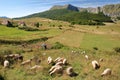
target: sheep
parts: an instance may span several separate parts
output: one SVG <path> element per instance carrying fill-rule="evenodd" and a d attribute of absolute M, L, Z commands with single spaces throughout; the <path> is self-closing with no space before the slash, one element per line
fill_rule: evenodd
<path fill-rule="evenodd" d="M 71 77 L 79 75 L 75 73 L 73 69 L 73 67 L 68 67 L 66 70 L 66 74 L 70 76 Z"/>
<path fill-rule="evenodd" d="M 68 67 L 66 70 L 67 75 L 71 76 L 73 73 L 73 68 L 72 67 Z"/>
<path fill-rule="evenodd" d="M 59 65 L 54 65 L 56 66 L 52 66 L 50 70 L 49 69 L 50 75 L 51 75 L 55 73 L 59 73 L 63 71 L 63 67 Z"/>
<path fill-rule="evenodd" d="M 4 62 L 4 68 L 8 68 L 10 63 L 8 62 L 10 61 L 6 60 Z"/>
<path fill-rule="evenodd" d="M 59 57 L 55 59 L 54 62 L 58 62 L 61 58 Z"/>
<path fill-rule="evenodd" d="M 103 58 L 101 58 L 100 57 L 99 62 L 102 62 L 103 60 Z"/>
<path fill-rule="evenodd" d="M 64 59 L 63 62 L 64 65 L 67 64 L 67 59 Z"/>
<path fill-rule="evenodd" d="M 100 64 L 95 60 L 93 62 L 92 60 L 92 65 L 94 69 L 99 69 L 100 68 Z"/>
<path fill-rule="evenodd" d="M 54 65 L 61 65 L 62 67 L 63 63 L 64 62 L 58 62 Z"/>
<path fill-rule="evenodd" d="M 17 61 L 15 60 L 19 61 L 19 59 L 22 63 L 23 59 L 23 56 L 21 55 L 15 55 L 14 60 Z"/>
<path fill-rule="evenodd" d="M 37 66 L 39 63 L 40 65 L 41 61 L 38 57 L 39 56 L 34 56 L 32 59 L 33 63 L 34 61 Z"/>
<path fill-rule="evenodd" d="M 58 57 L 58 59 L 57 57 L 54 61 L 55 63 L 62 62 L 64 65 L 67 64 L 67 59 Z"/>
<path fill-rule="evenodd" d="M 53 61 L 53 59 L 49 56 L 47 60 L 48 64 L 52 63 Z"/>
<path fill-rule="evenodd" d="M 3 56 L 7 59 L 11 59 L 16 61 L 17 60 L 23 61 L 23 56 L 19 54 L 12 54 L 8 55 Z"/>
<path fill-rule="evenodd" d="M 88 61 L 89 58 L 88 55 L 85 55 L 85 57 Z"/>
<path fill-rule="evenodd" d="M 41 69 L 41 66 L 37 65 L 34 66 L 29 69 L 32 71 L 33 71 L 37 72 L 37 70 Z"/>
<path fill-rule="evenodd" d="M 110 68 L 106 68 L 108 69 L 105 69 L 101 75 L 101 77 L 108 75 L 111 75 L 111 71 L 112 72 Z"/>
<path fill-rule="evenodd" d="M 27 60 L 21 63 L 21 65 L 29 65 L 27 64 L 31 65 L 31 63 L 32 59 L 28 59 L 30 60 Z"/>

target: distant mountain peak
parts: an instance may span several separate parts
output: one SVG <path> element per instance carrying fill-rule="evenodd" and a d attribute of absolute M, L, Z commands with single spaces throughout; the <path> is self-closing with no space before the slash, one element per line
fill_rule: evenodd
<path fill-rule="evenodd" d="M 78 7 L 74 6 L 70 4 L 66 4 L 66 5 L 61 6 L 63 5 L 57 5 L 53 6 L 50 10 L 62 9 L 66 9 L 74 11 L 79 11 Z"/>
<path fill-rule="evenodd" d="M 9 17 L 5 16 L 0 16 L 0 18 L 4 18 L 7 19 Z"/>

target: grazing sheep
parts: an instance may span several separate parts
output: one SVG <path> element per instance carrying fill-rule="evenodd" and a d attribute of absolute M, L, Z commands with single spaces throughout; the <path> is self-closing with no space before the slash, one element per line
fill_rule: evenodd
<path fill-rule="evenodd" d="M 21 65 L 29 65 L 27 64 L 31 65 L 31 63 L 32 59 L 28 59 L 30 60 L 27 60 L 21 63 Z"/>
<path fill-rule="evenodd" d="M 18 60 L 23 61 L 23 56 L 19 54 L 11 54 L 9 55 L 5 55 L 4 58 L 9 59 L 16 60 L 14 61 Z"/>
<path fill-rule="evenodd" d="M 15 62 L 16 60 L 19 61 L 19 59 L 22 63 L 23 59 L 23 56 L 21 55 L 15 55 L 14 58 Z"/>
<path fill-rule="evenodd" d="M 88 55 L 85 55 L 85 57 L 88 61 L 89 58 Z"/>
<path fill-rule="evenodd" d="M 73 73 L 74 72 L 72 67 L 68 67 L 66 70 L 67 75 L 71 76 Z"/>
<path fill-rule="evenodd" d="M 37 70 L 41 69 L 41 66 L 37 65 L 34 66 L 29 69 L 32 71 L 33 71 L 37 72 Z"/>
<path fill-rule="evenodd" d="M 101 58 L 100 57 L 99 62 L 102 62 L 103 60 L 103 58 Z"/>
<path fill-rule="evenodd" d="M 49 56 L 47 60 L 48 64 L 52 63 L 53 61 L 53 59 Z"/>
<path fill-rule="evenodd" d="M 64 65 L 67 64 L 67 59 L 58 57 L 58 59 L 57 57 L 54 61 L 55 63 L 62 62 Z"/>
<path fill-rule="evenodd" d="M 36 65 L 40 64 L 41 60 L 37 57 L 39 56 L 36 56 L 32 57 L 32 62 L 36 63 L 34 64 Z"/>
<path fill-rule="evenodd" d="M 59 57 L 54 60 L 55 63 L 59 61 L 60 57 Z"/>
<path fill-rule="evenodd" d="M 8 68 L 9 66 L 9 62 L 10 61 L 6 60 L 4 62 L 4 68 Z"/>
<path fill-rule="evenodd" d="M 52 66 L 50 70 L 49 69 L 50 75 L 51 75 L 55 73 L 61 73 L 63 71 L 63 67 L 59 65 L 54 65 L 56 66 Z"/>
<path fill-rule="evenodd" d="M 66 74 L 72 77 L 75 76 L 79 75 L 75 73 L 73 69 L 73 67 L 68 67 L 66 70 Z"/>
<path fill-rule="evenodd" d="M 63 62 L 64 65 L 67 64 L 67 59 L 64 59 Z"/>
<path fill-rule="evenodd" d="M 105 69 L 101 75 L 102 77 L 107 75 L 111 75 L 111 71 L 112 72 L 110 68 L 106 68 L 108 69 Z"/>
<path fill-rule="evenodd" d="M 99 69 L 100 68 L 100 64 L 95 60 L 93 62 L 92 60 L 92 65 L 94 69 Z"/>
<path fill-rule="evenodd" d="M 62 66 L 63 64 L 63 62 L 58 62 L 54 65 L 58 65 Z"/>

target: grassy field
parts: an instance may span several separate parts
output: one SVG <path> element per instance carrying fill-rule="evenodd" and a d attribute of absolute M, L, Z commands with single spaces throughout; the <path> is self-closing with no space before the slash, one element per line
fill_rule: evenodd
<path fill-rule="evenodd" d="M 32 31 L 34 32 L 21 30 L 17 28 L 11 28 L 4 26 L 0 25 L 0 39 L 11 40 L 28 40 L 35 39 L 43 37 L 51 37 L 59 34 L 60 33 L 62 32 L 58 29 L 46 29 L 38 31 Z"/>
<path fill-rule="evenodd" d="M 14 53 L 19 53 L 23 55 L 25 60 L 32 58 L 33 56 L 37 56 L 38 58 L 42 60 L 40 64 L 42 67 L 37 73 L 33 73 L 33 72 L 29 70 L 29 66 L 24 67 L 20 66 L 19 62 L 12 65 L 11 65 L 9 69 L 4 69 L 2 64 L 1 66 L 0 64 L 0 73 L 5 79 L 6 80 L 120 80 L 120 75 L 119 77 L 120 71 L 120 63 L 119 59 L 120 57 L 120 53 L 115 52 L 114 49 L 116 47 L 120 47 L 120 22 L 117 22 L 117 24 L 112 23 L 108 23 L 107 22 L 105 26 L 96 26 L 78 25 L 74 25 L 74 27 L 69 27 L 70 24 L 66 22 L 50 20 L 41 18 L 35 18 L 34 20 L 32 18 L 30 19 L 23 19 L 23 21 L 26 21 L 28 25 L 33 20 L 33 21 L 40 22 L 43 24 L 40 28 L 42 30 L 38 31 L 32 31 L 34 32 L 28 31 L 20 30 L 17 28 L 9 28 L 5 26 L 0 25 L 0 39 L 11 40 L 24 40 L 37 39 L 41 37 L 52 37 L 46 41 L 46 45 L 47 44 L 49 49 L 45 50 L 41 49 L 41 44 L 44 42 L 38 42 L 33 44 L 29 44 L 24 49 L 21 45 L 9 44 L 0 44 L 0 56 L 5 54 Z M 65 73 L 61 75 L 60 74 L 56 74 L 52 76 L 49 75 L 48 70 L 49 70 L 51 66 L 47 64 L 47 57 L 50 56 L 54 59 L 58 57 L 63 57 L 67 59 L 70 65 L 69 65 L 65 67 L 72 66 L 75 72 L 79 75 L 75 77 L 70 77 L 65 74 Z M 91 61 L 93 60 L 97 60 L 97 61 L 101 58 L 103 58 L 103 62 L 100 62 L 101 68 L 95 71 L 92 67 Z M 112 72 L 112 75 L 108 76 L 102 77 L 100 75 L 103 71 L 103 70 L 107 68 L 111 68 Z M 51 49 L 51 46 L 53 46 L 55 42 L 59 42 L 64 45 L 66 46 L 60 49 Z M 86 60 L 84 56 L 86 55 L 80 53 L 84 50 L 85 50 L 87 55 L 89 56 L 89 60 Z M 61 31 L 58 27 L 59 25 L 63 25 L 62 29 Z M 73 50 L 77 52 L 74 53 L 70 52 Z M 35 65 L 33 61 L 32 66 L 34 66 Z M 96 47 L 98 50 L 93 49 Z M 55 25 L 54 27 L 49 25 Z M 32 49 L 32 51 L 28 50 Z"/>

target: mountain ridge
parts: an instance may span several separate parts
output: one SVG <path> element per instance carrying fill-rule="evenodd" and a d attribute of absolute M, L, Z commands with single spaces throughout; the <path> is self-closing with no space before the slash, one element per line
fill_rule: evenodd
<path fill-rule="evenodd" d="M 120 17 L 120 4 L 110 4 L 99 7 L 94 8 L 92 7 L 85 8 L 74 6 L 70 4 L 66 5 L 56 5 L 51 8 L 50 9 L 50 10 L 61 9 L 66 9 L 76 11 L 82 12 L 86 11 L 92 13 L 97 13 L 102 12 L 106 15 L 112 17 Z M 69 8 L 68 9 L 68 7 L 69 7 Z"/>

